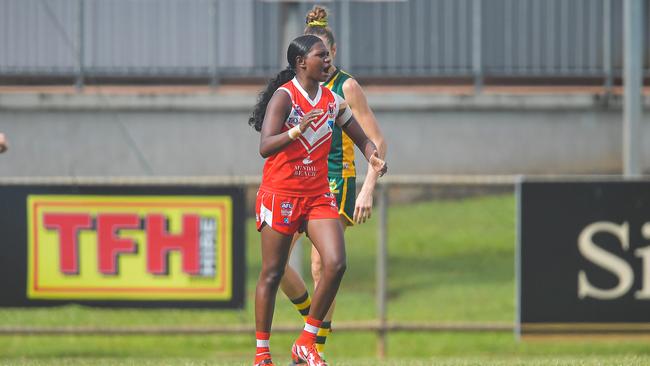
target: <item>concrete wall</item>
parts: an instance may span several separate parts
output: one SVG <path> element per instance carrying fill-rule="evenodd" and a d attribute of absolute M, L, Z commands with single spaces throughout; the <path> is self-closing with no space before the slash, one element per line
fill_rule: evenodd
<path fill-rule="evenodd" d="M 0 156 L 0 176 L 181 176 L 260 175 L 263 162 L 258 153 L 259 134 L 247 125 L 247 119 L 256 96 L 252 94 L 215 94 L 190 95 L 144 95 L 0 94 L 0 130 L 8 136 L 11 150 Z M 369 98 L 388 141 L 390 173 L 397 174 L 539 174 L 618 173 L 622 170 L 622 121 L 619 98 L 606 101 L 587 95 L 552 95 L 546 96 L 510 95 L 457 96 L 401 93 L 397 94 L 370 94 Z M 643 147 L 643 165 L 646 172 L 650 167 L 650 142 Z M 650 134 L 647 116 L 642 132 L 644 142 Z M 359 162 L 360 171 L 365 171 L 365 163 Z"/>

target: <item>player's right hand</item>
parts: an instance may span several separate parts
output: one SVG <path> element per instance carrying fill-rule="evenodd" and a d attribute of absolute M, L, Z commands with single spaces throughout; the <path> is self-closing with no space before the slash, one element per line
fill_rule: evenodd
<path fill-rule="evenodd" d="M 0 133 L 0 153 L 1 153 L 5 152 L 8 148 L 8 147 L 5 136 L 3 133 Z"/>
<path fill-rule="evenodd" d="M 378 172 L 380 177 L 384 175 L 387 171 L 388 168 L 386 162 L 380 158 L 377 151 L 374 151 L 369 161 L 370 166 L 377 172 Z"/>
<path fill-rule="evenodd" d="M 301 132 L 304 132 L 311 123 L 317 121 L 323 113 L 323 109 L 314 109 L 303 115 L 303 116 L 300 122 L 300 128 Z"/>

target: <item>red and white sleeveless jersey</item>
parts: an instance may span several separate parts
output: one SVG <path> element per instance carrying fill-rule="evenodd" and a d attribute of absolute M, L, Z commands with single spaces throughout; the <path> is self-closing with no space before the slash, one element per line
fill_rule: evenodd
<path fill-rule="evenodd" d="M 303 115 L 314 109 L 320 109 L 325 111 L 316 122 L 312 122 L 302 134 L 283 149 L 275 154 L 267 158 L 264 166 L 262 182 L 260 190 L 283 195 L 303 197 L 312 196 L 329 192 L 328 171 L 327 161 L 331 143 L 332 129 L 339 111 L 339 105 L 342 99 L 324 86 L 320 86 L 316 96 L 313 101 L 295 78 L 284 84 L 278 89 L 288 93 L 291 99 L 292 107 L 282 129 L 282 133 L 299 124 Z"/>

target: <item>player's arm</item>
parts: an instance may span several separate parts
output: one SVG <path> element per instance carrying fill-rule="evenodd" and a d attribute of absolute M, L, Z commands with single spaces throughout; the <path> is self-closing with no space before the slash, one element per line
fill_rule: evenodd
<path fill-rule="evenodd" d="M 1 153 L 5 152 L 8 148 L 8 147 L 5 135 L 2 133 L 0 133 L 0 153 Z"/>
<path fill-rule="evenodd" d="M 383 133 L 381 131 L 375 116 L 368 104 L 367 99 L 362 88 L 355 79 L 350 78 L 345 81 L 342 88 L 348 104 L 352 110 L 357 121 L 368 138 L 376 145 L 379 155 L 383 160 L 385 157 L 387 148 Z"/>
<path fill-rule="evenodd" d="M 360 150 L 374 171 L 375 170 L 380 177 L 387 172 L 387 164 L 379 157 L 377 148 L 373 142 L 368 138 L 348 107 L 344 105 L 345 108 L 341 108 L 337 117 L 337 122 Z"/>
<path fill-rule="evenodd" d="M 281 150 L 292 142 L 306 129 L 307 125 L 317 118 L 322 112 L 322 110 L 313 110 L 303 116 L 299 124 L 295 128 L 285 132 L 282 131 L 283 126 L 291 110 L 291 99 L 287 93 L 281 90 L 277 90 L 274 94 L 268 104 L 262 126 L 260 140 L 260 155 L 265 159 Z"/>
<path fill-rule="evenodd" d="M 385 160 L 386 152 L 386 145 L 383 133 L 381 132 L 374 114 L 368 104 L 367 99 L 361 87 L 355 79 L 349 78 L 343 85 L 343 91 L 346 97 L 348 103 L 354 112 L 354 116 L 369 139 L 376 145 L 379 157 Z M 364 222 L 371 217 L 373 202 L 373 194 L 379 174 L 376 170 L 368 170 L 362 187 L 356 199 L 354 214 L 352 219 L 359 224 Z"/>

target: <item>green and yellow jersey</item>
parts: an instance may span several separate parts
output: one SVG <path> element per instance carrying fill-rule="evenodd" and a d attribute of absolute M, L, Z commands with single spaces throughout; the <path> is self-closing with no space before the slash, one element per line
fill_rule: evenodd
<path fill-rule="evenodd" d="M 328 158 L 328 177 L 330 186 L 330 190 L 336 197 L 340 215 L 346 218 L 346 225 L 350 226 L 354 224 L 353 217 L 356 199 L 356 173 L 354 161 L 354 144 L 351 138 L 335 123 L 332 127 L 332 137 L 331 146 Z M 340 96 L 345 99 L 343 88 L 344 82 L 353 76 L 337 68 L 331 77 L 323 84 L 329 89 Z"/>
<path fill-rule="evenodd" d="M 341 178 L 356 177 L 356 172 L 354 162 L 354 144 L 352 140 L 338 125 L 334 124 L 333 128 L 331 147 L 328 159 L 328 175 L 331 177 L 343 177 Z M 323 85 L 345 99 L 343 88 L 344 82 L 353 76 L 337 68 L 331 77 Z"/>

